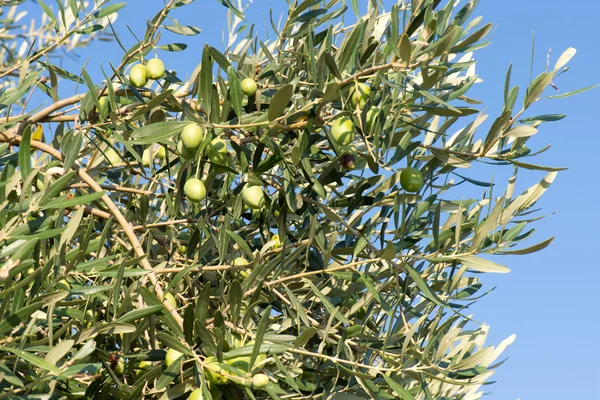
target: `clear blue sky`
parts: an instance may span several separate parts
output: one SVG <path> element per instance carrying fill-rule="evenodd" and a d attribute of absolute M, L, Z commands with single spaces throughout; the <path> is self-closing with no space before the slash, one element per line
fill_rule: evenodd
<path fill-rule="evenodd" d="M 557 237 L 551 247 L 540 253 L 502 259 L 512 270 L 511 274 L 483 276 L 486 288 L 497 286 L 496 290 L 471 309 L 477 319 L 492 326 L 488 343 L 496 344 L 514 332 L 518 338 L 505 354 L 509 359 L 498 371 L 494 378 L 498 383 L 487 387 L 491 399 L 552 400 L 575 399 L 600 399 L 600 336 L 597 332 L 600 322 L 597 281 L 594 274 L 599 266 L 595 252 L 600 215 L 595 209 L 600 192 L 595 181 L 600 137 L 595 121 L 600 103 L 600 89 L 566 99 L 545 101 L 534 106 L 530 114 L 565 113 L 569 117 L 559 122 L 544 124 L 537 138 L 530 143 L 539 147 L 552 143 L 552 149 L 536 159 L 536 164 L 569 167 L 568 171 L 562 173 L 539 203 L 547 212 L 559 212 L 536 224 L 538 241 L 551 236 Z M 535 73 L 544 70 L 547 50 L 552 48 L 553 61 L 568 47 L 574 47 L 579 51 L 570 64 L 573 68 L 556 82 L 561 91 L 569 91 L 600 82 L 597 68 L 600 2 L 588 0 L 571 1 L 545 0 L 506 0 L 501 1 L 483 1 L 475 14 L 496 25 L 490 37 L 492 45 L 478 52 L 478 74 L 485 81 L 470 92 L 470 96 L 483 100 L 491 116 L 496 116 L 502 106 L 502 94 L 506 69 L 513 62 L 513 83 L 519 84 L 523 93 L 529 81 L 532 30 L 536 37 Z M 175 67 L 183 78 L 200 62 L 202 47 L 206 41 L 221 49 L 222 33 L 226 26 L 226 9 L 214 0 L 199 0 L 172 14 L 183 24 L 200 26 L 202 33 L 194 37 L 183 37 L 165 33 L 161 44 L 177 41 L 189 44 L 187 51 L 175 54 L 161 53 L 169 68 Z M 135 42 L 124 26 L 129 25 L 139 37 L 144 33 L 144 19 L 150 19 L 163 2 L 159 0 L 133 0 L 122 10 L 117 26 L 123 41 L 129 46 Z M 117 65 L 123 53 L 115 43 L 97 43 L 80 53 L 84 62 L 88 57 L 91 73 L 101 63 L 108 68 L 108 60 Z M 254 0 L 246 15 L 264 32 L 269 6 L 281 11 L 285 5 L 285 1 Z M 542 179 L 543 172 L 523 175 L 521 190 Z M 69 62 L 64 65 L 76 73 L 81 62 Z M 489 177 L 489 171 L 468 171 L 481 178 Z"/>

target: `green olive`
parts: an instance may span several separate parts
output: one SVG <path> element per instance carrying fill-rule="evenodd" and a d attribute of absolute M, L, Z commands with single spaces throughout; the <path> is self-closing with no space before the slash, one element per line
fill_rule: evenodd
<path fill-rule="evenodd" d="M 194 389 L 190 394 L 188 398 L 188 400 L 203 400 L 204 398 L 203 394 L 202 389 Z"/>
<path fill-rule="evenodd" d="M 255 81 L 251 78 L 246 78 L 242 80 L 241 85 L 241 89 L 244 95 L 250 96 L 254 95 L 257 89 L 257 85 Z"/>
<path fill-rule="evenodd" d="M 250 264 L 248 260 L 243 257 L 237 257 L 237 258 L 233 260 L 233 265 L 236 266 L 242 266 Z"/>
<path fill-rule="evenodd" d="M 125 367 L 124 362 L 120 360 L 115 367 L 115 369 L 114 369 L 116 374 L 121 375 L 124 373 Z"/>
<path fill-rule="evenodd" d="M 423 177 L 420 171 L 415 168 L 410 167 L 402 170 L 400 177 L 400 182 L 403 189 L 407 192 L 413 193 L 418 192 L 422 188 L 423 184 Z"/>
<path fill-rule="evenodd" d="M 184 146 L 182 141 L 181 140 L 178 142 L 177 149 L 178 153 L 185 159 L 193 159 L 196 153 L 196 149 L 189 149 L 188 147 Z"/>
<path fill-rule="evenodd" d="M 370 94 L 370 88 L 367 84 L 363 83 L 356 83 L 351 93 L 351 101 L 353 108 L 359 107 L 361 110 L 365 106 Z"/>
<path fill-rule="evenodd" d="M 140 361 L 135 369 L 135 374 L 137 379 L 138 378 L 148 371 L 150 369 L 153 367 L 152 362 L 151 362 L 147 360 L 142 360 L 144 361 Z"/>
<path fill-rule="evenodd" d="M 182 131 L 180 138 L 183 145 L 189 149 L 195 149 L 199 147 L 204 137 L 204 133 L 203 129 L 197 123 L 193 123 L 185 126 Z"/>
<path fill-rule="evenodd" d="M 218 372 L 214 371 L 209 368 L 204 368 L 204 372 L 206 377 L 208 381 L 216 385 L 224 385 L 228 383 L 229 379 L 221 374 L 220 375 L 221 368 L 218 364 L 218 360 L 214 357 L 210 356 L 205 359 L 206 364 L 214 367 L 220 371 Z"/>
<path fill-rule="evenodd" d="M 142 157 L 142 164 L 144 167 L 148 167 L 152 165 L 154 161 L 154 156 L 152 147 L 149 147 L 144 150 Z"/>
<path fill-rule="evenodd" d="M 262 373 L 261 373 L 254 375 L 252 378 L 252 386 L 255 388 L 259 389 L 263 388 L 267 386 L 269 382 L 269 379 L 267 375 Z"/>
<path fill-rule="evenodd" d="M 247 183 L 242 190 L 241 195 L 244 202 L 252 209 L 259 209 L 263 207 L 265 203 L 265 198 L 263 190 L 260 186 L 254 186 Z"/>
<path fill-rule="evenodd" d="M 167 367 L 168 367 L 174 363 L 175 361 L 181 357 L 183 357 L 183 353 L 180 352 L 172 348 L 169 348 L 166 353 L 165 359 L 165 363 Z"/>
<path fill-rule="evenodd" d="M 334 120 L 331 127 L 331 137 L 338 145 L 342 146 L 346 146 L 352 143 L 355 137 L 354 126 L 352 119 L 346 116 L 343 116 Z"/>
<path fill-rule="evenodd" d="M 184 192 L 190 201 L 198 203 L 206 198 L 206 188 L 204 184 L 201 180 L 194 178 L 187 180 L 184 186 Z"/>
<path fill-rule="evenodd" d="M 372 107 L 367 111 L 366 118 L 366 130 L 370 133 L 379 121 L 380 115 L 380 109 L 376 107 Z"/>
<path fill-rule="evenodd" d="M 226 165 L 228 161 L 227 143 L 223 139 L 215 138 L 209 144 L 207 148 L 207 154 L 209 159 L 212 163 L 222 165 Z"/>
<path fill-rule="evenodd" d="M 121 159 L 119 156 L 113 148 L 108 148 L 105 152 L 105 156 L 108 161 L 113 165 L 117 165 L 121 163 Z"/>
<path fill-rule="evenodd" d="M 147 62 L 146 66 L 147 72 L 147 78 L 155 80 L 160 78 L 164 75 L 165 71 L 165 67 L 163 62 L 159 58 L 154 58 Z"/>
<path fill-rule="evenodd" d="M 129 75 L 129 80 L 134 87 L 142 87 L 146 85 L 148 80 L 147 75 L 147 71 L 146 67 L 142 64 L 135 64 L 131 69 Z"/>

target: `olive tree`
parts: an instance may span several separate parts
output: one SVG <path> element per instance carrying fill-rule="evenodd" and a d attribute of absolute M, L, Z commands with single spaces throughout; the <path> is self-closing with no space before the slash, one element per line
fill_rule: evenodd
<path fill-rule="evenodd" d="M 171 17 L 194 0 L 166 0 L 149 22 L 131 26 L 137 41 L 128 49 L 127 32 L 116 33 L 111 22 L 124 4 L 107 0 L 38 2 L 40 16 L 26 17 L 22 0 L 0 1 L 0 322 L 0 398 L 312 399 L 479 399 L 513 335 L 495 346 L 486 345 L 488 326 L 475 323 L 467 308 L 481 296 L 485 273 L 508 273 L 499 255 L 531 253 L 545 248 L 553 240 L 537 236 L 531 224 L 542 216 L 534 206 L 561 169 L 536 165 L 533 157 L 547 149 L 529 149 L 527 140 L 548 122 L 562 119 L 564 115 L 536 115 L 531 111 L 576 52 L 569 48 L 522 90 L 511 84 L 511 67 L 506 75 L 503 111 L 492 118 L 468 92 L 478 82 L 474 52 L 482 48 L 492 27 L 474 14 L 478 1 L 402 0 L 392 4 L 368 1 L 368 8 L 353 1 L 290 0 L 280 22 L 271 15 L 272 41 L 260 36 L 244 15 L 246 8 L 263 4 L 221 1 L 229 10 L 229 31 L 222 48 L 205 45 L 192 72 L 169 64 L 169 52 L 182 51 L 201 29 L 181 24 Z M 57 60 L 83 46 L 93 46 L 96 39 L 116 39 L 124 52 L 94 76 L 83 67 L 69 72 Z M 509 181 L 482 182 L 471 177 L 484 163 L 508 170 Z M 527 183 L 529 190 L 514 193 L 519 171 L 540 171 L 539 181 Z M 182 43 L 166 43 L 160 38 L 164 29 L 181 35 Z M 59 96 L 59 86 L 74 88 L 72 97 Z"/>

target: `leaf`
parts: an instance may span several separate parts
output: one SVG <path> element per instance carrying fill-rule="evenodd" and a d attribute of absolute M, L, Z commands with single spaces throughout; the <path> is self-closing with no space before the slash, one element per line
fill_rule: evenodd
<path fill-rule="evenodd" d="M 265 354 L 269 355 L 276 354 L 283 354 L 292 347 L 289 345 L 279 344 L 275 344 L 263 343 L 259 349 L 258 354 Z M 254 345 L 250 345 L 232 350 L 223 354 L 223 360 L 228 360 L 240 357 L 244 357 L 251 356 L 254 350 Z"/>
<path fill-rule="evenodd" d="M 554 70 L 557 71 L 566 65 L 572 58 L 576 53 L 578 51 L 574 48 L 570 47 L 564 51 L 558 59 L 556 63 L 555 62 Z"/>
<path fill-rule="evenodd" d="M 207 45 L 205 45 L 203 50 L 202 55 L 199 86 L 199 95 L 203 106 L 208 118 L 210 119 L 211 110 L 212 84 L 213 79 L 212 74 L 212 67 L 213 65 L 210 52 L 210 47 Z"/>
<path fill-rule="evenodd" d="M 66 356 L 73 347 L 76 341 L 73 340 L 64 340 L 53 347 L 45 356 L 44 360 L 51 364 L 56 365 L 60 360 Z"/>
<path fill-rule="evenodd" d="M 411 52 L 412 52 L 410 39 L 406 33 L 403 33 L 400 38 L 399 45 L 399 51 L 400 59 L 407 65 L 409 65 L 411 60 Z"/>
<path fill-rule="evenodd" d="M 595 88 L 599 86 L 598 84 L 595 84 L 590 86 L 574 91 L 561 94 L 548 96 L 549 99 L 556 99 L 569 97 L 578 94 L 582 93 Z"/>
<path fill-rule="evenodd" d="M 292 97 L 293 93 L 293 85 L 289 84 L 282 87 L 275 93 L 271 99 L 268 111 L 268 120 L 272 121 L 282 115 L 284 111 L 287 107 Z"/>
<path fill-rule="evenodd" d="M 69 243 L 72 239 L 80 225 L 84 214 L 85 208 L 80 208 L 76 210 L 65 228 L 63 233 L 60 238 L 59 247 L 62 247 L 65 243 Z"/>
<path fill-rule="evenodd" d="M 64 156 L 63 159 L 63 168 L 66 170 L 70 169 L 77 160 L 83 143 L 83 133 L 79 131 L 75 132 L 71 132 L 63 137 L 61 144 L 62 152 Z"/>
<path fill-rule="evenodd" d="M 544 72 L 537 76 L 535 80 L 531 83 L 526 92 L 524 102 L 524 108 L 527 108 L 537 100 L 548 85 L 552 82 L 553 76 L 553 72 Z"/>
<path fill-rule="evenodd" d="M 18 349 L 1 346 L 0 351 L 8 352 L 12 353 L 28 362 L 33 365 L 37 367 L 57 375 L 61 374 L 60 373 L 60 369 L 51 364 L 44 360 L 28 352 Z"/>
<path fill-rule="evenodd" d="M 532 136 L 538 132 L 537 128 L 527 125 L 520 125 L 515 127 L 514 127 L 502 135 L 502 137 L 509 138 L 507 137 L 517 138 L 521 138 L 528 137 Z"/>
<path fill-rule="evenodd" d="M 254 257 L 251 249 L 246 241 L 240 236 L 236 233 L 232 231 L 228 230 L 226 230 L 226 232 L 238 245 L 243 252 L 251 259 Z"/>
<path fill-rule="evenodd" d="M 549 122 L 558 121 L 563 119 L 567 116 L 564 114 L 545 114 L 547 115 L 542 115 L 525 118 L 518 121 L 518 122 L 526 124 L 530 123 L 541 122 Z"/>
<path fill-rule="evenodd" d="M 494 207 L 487 217 L 477 227 L 474 235 L 472 240 L 471 249 L 473 251 L 477 251 L 485 239 L 490 233 L 493 230 L 498 226 L 499 222 L 498 220 L 503 210 L 505 201 L 505 196 L 498 198 Z"/>
<path fill-rule="evenodd" d="M 455 111 L 449 108 L 437 107 L 432 107 L 420 106 L 423 110 L 428 112 L 434 115 L 452 117 L 457 117 L 466 116 L 479 113 L 479 110 L 470 108 L 458 107 Z"/>
<path fill-rule="evenodd" d="M 230 312 L 231 318 L 233 323 L 237 323 L 238 320 L 242 302 L 242 297 L 243 295 L 241 286 L 238 280 L 234 280 L 231 284 L 229 289 L 228 298 L 228 302 L 230 306 Z"/>
<path fill-rule="evenodd" d="M 164 370 L 158 380 L 156 385 L 156 389 L 160 390 L 164 389 L 169 386 L 172 381 L 178 376 L 181 369 L 181 364 L 184 359 L 183 355 L 179 357 L 175 361 Z"/>
<path fill-rule="evenodd" d="M 256 331 L 255 338 L 254 337 L 255 342 L 252 351 L 251 357 L 249 363 L 249 368 L 252 368 L 260 351 L 264 336 L 269 325 L 271 314 L 272 307 L 269 305 L 264 311 L 261 318 Z"/>
<path fill-rule="evenodd" d="M 30 124 L 25 129 L 22 134 L 18 155 L 19 163 L 22 179 L 24 181 L 26 180 L 32 169 L 31 164 L 31 147 L 30 149 L 31 133 L 32 128 Z"/>
<path fill-rule="evenodd" d="M 223 6 L 227 7 L 229 10 L 239 18 L 242 19 L 244 19 L 244 14 L 237 8 L 232 4 L 230 0 L 219 0 Z"/>
<path fill-rule="evenodd" d="M 143 144 L 164 143 L 176 135 L 180 134 L 184 127 L 190 123 L 187 121 L 167 121 L 163 122 L 160 122 L 147 125 L 132 132 L 133 139 L 130 143 L 137 144 Z"/>
<path fill-rule="evenodd" d="M 551 172 L 567 170 L 569 168 L 563 167 L 554 167 L 542 166 L 531 164 L 509 159 L 508 162 L 520 167 L 523 168 L 531 170 L 539 170 Z"/>
<path fill-rule="evenodd" d="M 123 3 L 116 3 L 108 6 L 99 10 L 93 14 L 93 18 L 99 19 L 110 15 L 116 12 L 128 4 L 125 2 L 121 2 Z"/>
<path fill-rule="evenodd" d="M 227 71 L 228 69 L 231 65 L 230 63 L 224 55 L 215 48 L 214 47 L 210 47 L 210 52 L 212 56 L 219 65 L 223 70 Z"/>
<path fill-rule="evenodd" d="M 38 80 L 38 78 L 42 71 L 38 71 L 30 74 L 23 80 L 22 84 L 15 88 L 8 89 L 3 92 L 0 96 L 0 109 L 5 108 L 1 106 L 9 106 L 17 102 L 24 94 L 28 92 L 30 88 L 36 84 Z"/>
<path fill-rule="evenodd" d="M 470 166 L 469 162 L 461 159 L 447 152 L 435 149 L 430 149 L 431 153 L 439 160 L 445 164 L 449 165 L 456 168 L 469 168 Z"/>
<path fill-rule="evenodd" d="M 3 318 L 0 324 L 0 335 L 5 335 L 22 323 L 29 320 L 32 314 L 38 310 L 41 309 L 44 304 L 43 302 L 38 302 L 29 305 L 20 309 L 16 312 Z"/>
<path fill-rule="evenodd" d="M 59 26 L 58 22 L 54 14 L 50 8 L 45 4 L 43 0 L 38 0 L 38 1 L 44 12 L 52 21 L 56 28 L 58 32 Z"/>
<path fill-rule="evenodd" d="M 334 58 L 333 57 L 330 53 L 326 52 L 323 55 L 325 62 L 326 65 L 332 74 L 337 78 L 341 80 L 342 78 Z"/>
<path fill-rule="evenodd" d="M 89 204 L 103 196 L 106 193 L 103 191 L 101 192 L 94 192 L 86 195 L 80 196 L 75 197 L 67 200 L 62 198 L 59 198 L 46 204 L 42 204 L 40 207 L 41 210 L 50 209 L 55 209 L 66 208 L 85 204 Z"/>
<path fill-rule="evenodd" d="M 302 23 L 310 20 L 327 13 L 329 11 L 326 9 L 315 9 L 308 11 L 305 13 L 298 16 L 292 23 Z"/>
<path fill-rule="evenodd" d="M 233 66 L 229 66 L 227 69 L 229 88 L 229 92 L 231 100 L 232 107 L 240 120 L 242 116 L 242 94 L 240 81 L 237 74 L 236 70 Z"/>
<path fill-rule="evenodd" d="M 530 254 L 542 250 L 550 245 L 554 239 L 554 236 L 548 239 L 535 245 L 520 249 L 512 250 L 500 250 L 495 253 L 506 255 L 510 254 L 511 255 L 521 255 Z"/>
<path fill-rule="evenodd" d="M 42 196 L 40 200 L 40 204 L 45 204 L 49 202 L 53 198 L 61 192 L 73 179 L 77 172 L 71 170 L 59 178 L 51 185 L 46 189 Z"/>
<path fill-rule="evenodd" d="M 177 23 L 178 24 L 170 25 L 164 25 L 164 28 L 176 34 L 187 36 L 194 36 L 200 33 L 201 33 L 201 29 L 197 27 L 193 26 L 185 25 L 181 25 Z"/>
<path fill-rule="evenodd" d="M 352 31 L 349 35 L 346 35 L 342 43 L 338 58 L 338 68 L 342 71 L 346 69 L 351 59 L 353 59 L 359 44 L 359 41 L 362 34 L 362 30 L 363 24 L 357 23 Z"/>
<path fill-rule="evenodd" d="M 474 256 L 461 256 L 456 259 L 461 262 L 463 266 L 468 268 L 479 272 L 492 273 L 507 273 L 511 270 L 504 266 L 480 257 Z"/>
<path fill-rule="evenodd" d="M 494 23 L 488 23 L 477 31 L 461 42 L 456 45 L 452 50 L 452 52 L 457 52 L 461 50 L 466 48 L 471 45 L 474 44 L 487 35 L 492 28 Z"/>
<path fill-rule="evenodd" d="M 399 395 L 401 399 L 406 400 L 416 400 L 416 399 L 409 391 L 404 388 L 397 382 L 390 377 L 383 373 L 382 376 L 394 392 L 395 393 Z"/>
<path fill-rule="evenodd" d="M 140 309 L 136 309 L 129 312 L 123 315 L 115 321 L 121 323 L 127 323 L 132 322 L 136 320 L 145 318 L 151 315 L 155 314 L 164 309 L 164 305 L 155 305 L 151 306 L 148 306 L 144 308 Z"/>
<path fill-rule="evenodd" d="M 160 45 L 162 46 L 157 46 L 158 49 L 160 49 L 171 52 L 177 52 L 185 50 L 187 47 L 187 45 L 183 43 L 170 43 L 172 44 Z"/>

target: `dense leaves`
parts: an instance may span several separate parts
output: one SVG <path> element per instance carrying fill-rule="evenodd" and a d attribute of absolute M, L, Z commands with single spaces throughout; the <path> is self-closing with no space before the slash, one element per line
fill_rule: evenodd
<path fill-rule="evenodd" d="M 57 37 L 32 54 L 7 41 L 0 63 L 0 390 L 5 397 L 51 395 L 55 398 L 173 398 L 240 399 L 280 398 L 479 399 L 512 335 L 496 347 L 484 345 L 489 327 L 472 322 L 465 309 L 483 295 L 483 273 L 509 273 L 497 254 L 527 254 L 545 248 L 553 239 L 535 242 L 532 223 L 540 218 L 534 207 L 561 169 L 534 165 L 527 142 L 547 122 L 563 119 L 563 115 L 526 116 L 575 53 L 569 48 L 552 69 L 539 74 L 524 92 L 522 108 L 516 108 L 519 91 L 506 76 L 505 109 L 484 128 L 487 116 L 467 93 L 478 80 L 473 52 L 481 48 L 492 26 L 472 17 L 477 0 L 464 4 L 434 0 L 401 2 L 388 9 L 374 1 L 354 23 L 343 1 L 293 1 L 275 40 L 261 40 L 243 18 L 244 3 L 220 2 L 231 11 L 228 44 L 223 50 L 205 45 L 195 71 L 177 72 L 165 57 L 166 74 L 134 88 L 127 77 L 132 64 L 148 62 L 151 50 L 183 51 L 187 44 L 159 44 L 161 29 L 182 35 L 182 41 L 198 40 L 200 28 L 182 25 L 168 14 L 193 0 L 169 1 L 147 25 L 143 40 L 125 52 L 119 64 L 99 78 L 50 65 L 46 57 L 62 46 L 72 50 L 106 29 L 107 19 L 127 4 L 98 1 L 86 8 L 80 1 L 57 2 L 58 14 L 40 1 L 40 12 L 46 15 L 43 32 Z M 481 161 L 515 172 L 508 182 L 485 183 L 471 177 Z M 521 194 L 515 193 L 515 178 L 521 169 L 544 171 L 540 181 Z M 78 81 L 80 94 L 58 100 L 57 84 Z M 16 5 L 0 23 L 12 29 L 20 14 Z M 40 107 L 29 103 L 31 91 L 51 99 Z"/>

